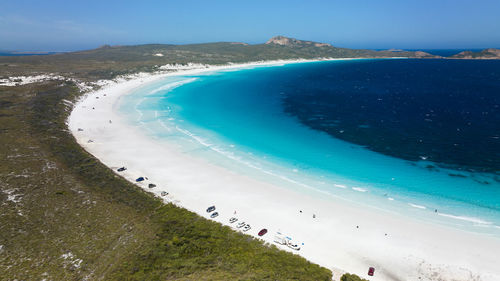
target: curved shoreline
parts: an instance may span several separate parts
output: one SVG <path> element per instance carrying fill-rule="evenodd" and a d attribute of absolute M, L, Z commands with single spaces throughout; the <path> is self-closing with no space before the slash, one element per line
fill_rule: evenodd
<path fill-rule="evenodd" d="M 469 280 L 470 276 L 480 275 L 485 280 L 500 280 L 500 273 L 496 266 L 496 254 L 500 249 L 500 241 L 496 238 L 456 231 L 448 228 L 410 220 L 400 216 L 369 208 L 361 209 L 340 200 L 334 204 L 330 201 L 297 193 L 241 175 L 179 152 L 174 145 L 144 136 L 138 128 L 131 127 L 114 108 L 120 97 L 147 83 L 151 83 L 167 76 L 163 75 L 150 75 L 108 86 L 98 91 L 89 94 L 76 105 L 68 120 L 69 127 L 80 145 L 110 168 L 125 166 L 129 169 L 121 175 L 133 182 L 139 176 L 146 176 L 150 180 L 140 186 L 158 195 L 165 189 L 170 193 L 166 200 L 207 217 L 206 207 L 215 204 L 220 214 L 216 221 L 229 225 L 228 220 L 237 210 L 237 217 L 253 225 L 248 234 L 255 236 L 260 229 L 266 227 L 269 231 L 264 240 L 272 243 L 274 232 L 279 231 L 293 237 L 297 242 L 305 244 L 297 253 L 316 263 L 339 272 L 336 267 L 359 274 L 367 279 L 367 266 L 375 266 L 377 270 L 373 280 L 388 280 L 430 278 L 433 271 L 448 279 Z M 249 64 L 185 71 L 166 75 L 175 76 L 215 70 L 287 63 L 280 61 L 270 63 Z M 148 189 L 147 183 L 156 183 L 156 188 Z"/>

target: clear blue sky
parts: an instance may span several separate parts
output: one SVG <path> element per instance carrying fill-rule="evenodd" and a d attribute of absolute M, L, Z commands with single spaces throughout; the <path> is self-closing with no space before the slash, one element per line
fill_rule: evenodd
<path fill-rule="evenodd" d="M 182 43 L 194 43 L 220 41 L 240 41 L 250 43 L 262 43 L 272 36 L 279 34 L 297 38 L 331 43 L 337 46 L 356 48 L 469 48 L 500 47 L 500 0 L 320 0 L 251 0 L 247 1 L 233 0 L 224 1 L 214 0 L 139 1 L 135 0 L 64 0 L 0 0 L 0 50 L 73 50 L 94 48 L 104 44 Z"/>

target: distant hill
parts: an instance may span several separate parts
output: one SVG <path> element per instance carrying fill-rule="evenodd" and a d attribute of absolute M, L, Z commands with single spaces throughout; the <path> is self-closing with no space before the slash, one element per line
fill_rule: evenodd
<path fill-rule="evenodd" d="M 274 44 L 293 47 L 302 47 L 306 46 L 323 47 L 332 47 L 332 45 L 325 43 L 320 43 L 316 42 L 299 40 L 294 38 L 290 38 L 283 36 L 275 36 L 270 39 L 265 43 L 268 44 Z"/>
<path fill-rule="evenodd" d="M 127 56 L 126 60 L 145 60 L 148 56 L 152 56 L 156 54 L 162 54 L 163 60 L 171 62 L 182 63 L 192 62 L 199 63 L 217 64 L 231 62 L 240 62 L 283 59 L 295 59 L 302 58 L 306 59 L 321 58 L 384 58 L 397 57 L 420 58 L 437 58 L 439 57 L 424 52 L 404 51 L 398 52 L 343 48 L 335 47 L 330 44 L 296 39 L 283 36 L 275 36 L 270 39 L 264 44 L 256 44 L 250 45 L 245 43 L 235 42 L 222 42 L 198 44 L 177 45 L 154 44 L 131 46 L 109 46 L 107 45 L 97 49 L 66 54 L 69 56 L 73 56 L 82 58 L 92 56 L 94 56 L 124 60 L 123 55 Z"/>
<path fill-rule="evenodd" d="M 490 49 L 485 49 L 481 51 L 477 52 L 468 51 L 464 51 L 450 57 L 450 58 L 455 59 L 500 59 L 500 49 L 488 48 Z"/>
<path fill-rule="evenodd" d="M 70 74 L 75 77 L 84 77 L 94 78 L 101 77 L 105 73 L 110 77 L 140 71 L 151 71 L 164 64 L 179 64 L 196 63 L 218 65 L 216 64 L 237 63 L 254 61 L 277 60 L 331 58 L 391 58 L 395 57 L 416 58 L 441 58 L 425 52 L 417 51 L 403 51 L 399 52 L 341 48 L 324 43 L 300 40 L 283 36 L 277 36 L 270 39 L 265 44 L 249 44 L 237 42 L 223 42 L 181 45 L 161 44 L 153 44 L 130 46 L 116 46 L 104 45 L 99 48 L 90 50 L 42 56 L 0 57 L 0 76 L 10 76 L 14 74 L 30 74 L 51 72 L 66 75 Z"/>

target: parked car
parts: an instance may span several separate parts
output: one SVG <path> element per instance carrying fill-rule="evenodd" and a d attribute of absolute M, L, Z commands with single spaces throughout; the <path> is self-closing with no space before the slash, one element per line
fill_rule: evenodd
<path fill-rule="evenodd" d="M 369 267 L 368 274 L 369 276 L 373 276 L 375 271 L 374 267 Z"/>
<path fill-rule="evenodd" d="M 156 187 L 156 184 L 154 184 L 150 183 L 148 186 L 149 188 L 153 188 Z"/>
<path fill-rule="evenodd" d="M 215 212 L 211 214 L 210 217 L 213 218 L 217 217 L 219 215 L 218 212 Z"/>
<path fill-rule="evenodd" d="M 168 195 L 168 192 L 162 191 L 161 194 L 161 196 L 165 196 Z"/>
<path fill-rule="evenodd" d="M 237 224 L 237 228 L 240 228 L 246 225 L 245 222 L 241 222 Z"/>
<path fill-rule="evenodd" d="M 125 167 L 121 167 L 116 170 L 119 172 L 121 172 L 126 170 L 126 168 Z"/>
<path fill-rule="evenodd" d="M 263 229 L 259 231 L 258 235 L 261 236 L 265 235 L 267 233 L 267 229 Z"/>
<path fill-rule="evenodd" d="M 140 177 L 136 179 L 136 182 L 141 182 L 145 180 L 145 178 L 144 177 Z"/>
<path fill-rule="evenodd" d="M 243 231 L 245 231 L 245 232 L 251 229 L 251 226 L 248 224 L 247 224 L 243 227 Z"/>
<path fill-rule="evenodd" d="M 290 241 L 288 241 L 287 246 L 292 249 L 294 250 L 298 250 L 296 251 L 300 250 L 300 247 L 296 244 Z"/>
<path fill-rule="evenodd" d="M 234 222 L 238 221 L 238 219 L 234 217 L 230 218 L 229 221 L 230 223 L 234 223 Z"/>
<path fill-rule="evenodd" d="M 206 211 L 208 212 L 206 213 L 209 213 L 215 211 L 216 207 L 215 209 L 215 206 L 212 206 L 208 207 Z"/>

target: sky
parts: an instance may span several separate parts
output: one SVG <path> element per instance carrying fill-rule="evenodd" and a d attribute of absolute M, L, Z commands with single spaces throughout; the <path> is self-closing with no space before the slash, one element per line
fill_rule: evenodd
<path fill-rule="evenodd" d="M 221 41 L 244 42 L 253 44 L 262 43 L 276 35 L 283 35 L 300 39 L 331 43 L 338 47 L 379 49 L 390 48 L 413 49 L 455 49 L 500 47 L 500 0 L 305 0 L 253 0 L 249 1 L 235 0 L 179 0 L 175 1 L 125 0 L 64 0 L 0 0 L 0 50 L 37 51 L 69 51 L 95 48 L 105 44 L 116 45 L 131 45 L 152 43 L 183 44 Z"/>

